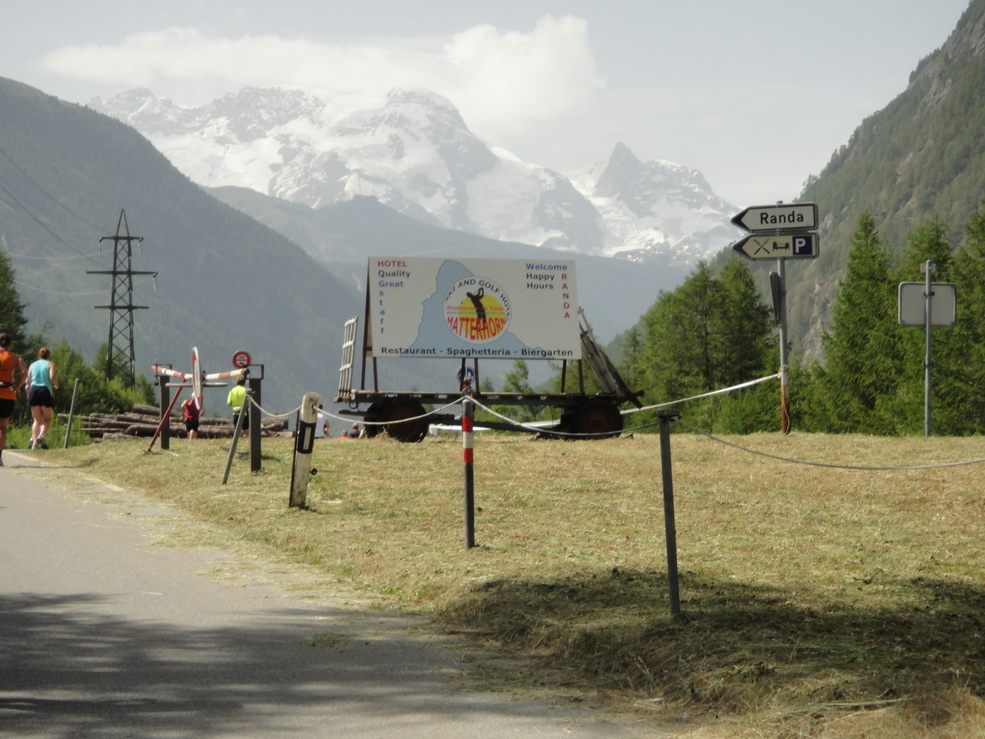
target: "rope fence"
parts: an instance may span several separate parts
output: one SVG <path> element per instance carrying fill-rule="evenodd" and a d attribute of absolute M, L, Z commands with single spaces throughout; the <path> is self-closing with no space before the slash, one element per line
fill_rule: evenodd
<path fill-rule="evenodd" d="M 525 424 L 514 420 L 477 401 L 471 398 L 477 407 L 502 420 L 518 429 L 533 433 L 544 433 L 554 437 L 560 437 L 576 439 L 587 439 L 608 438 L 629 431 L 641 430 L 655 424 L 649 424 L 629 429 L 623 429 L 617 433 L 612 431 L 593 433 L 581 433 L 560 431 L 533 424 Z M 637 412 L 644 409 L 631 409 Z"/>
<path fill-rule="evenodd" d="M 542 425 L 519 422 L 478 401 L 475 397 L 463 396 L 440 407 L 413 417 L 376 421 L 361 420 L 364 426 L 386 426 L 394 423 L 413 422 L 437 415 L 462 404 L 467 397 L 476 407 L 520 431 L 573 439 L 589 439 L 608 438 L 622 434 L 645 430 L 658 426 L 659 421 L 622 429 L 618 432 L 578 433 L 546 428 Z M 690 432 L 745 453 L 786 463 L 824 468 L 864 471 L 908 471 L 934 469 L 972 465 L 985 463 L 985 458 L 918 465 L 894 466 L 864 466 L 824 463 L 785 457 L 750 448 L 725 440 L 677 418 L 676 422 L 687 428 Z M 732 386 L 678 399 L 636 408 L 621 410 L 619 414 L 626 416 L 656 410 L 745 389 L 780 377 L 780 372 Z M 250 396 L 249 401 L 262 413 L 271 418 L 287 418 L 295 415 L 301 410 L 301 406 L 285 413 L 273 413 L 263 408 Z M 319 413 L 331 419 L 349 423 L 353 418 L 319 409 Z"/>
<path fill-rule="evenodd" d="M 266 410 L 258 404 L 252 396 L 247 395 L 249 402 L 261 412 L 268 417 L 277 419 L 280 418 L 288 418 L 297 414 L 301 410 L 302 406 L 300 406 L 286 413 L 273 413 Z"/>
<path fill-rule="evenodd" d="M 677 418 L 677 422 L 684 426 L 694 433 L 716 442 L 743 452 L 772 459 L 786 463 L 824 468 L 864 471 L 911 471 L 963 466 L 985 463 L 985 458 L 953 462 L 903 466 L 858 466 L 815 462 L 784 457 L 753 449 L 730 442 L 698 429 Z"/>
<path fill-rule="evenodd" d="M 368 426 L 384 426 L 396 423 L 400 423 L 421 420 L 440 413 L 454 406 L 461 405 L 464 396 L 441 407 L 416 416 L 380 421 L 370 421 L 362 420 L 362 424 Z M 343 416 L 331 413 L 323 409 L 319 409 L 318 413 L 335 420 L 343 421 L 347 423 L 352 421 L 352 416 Z M 300 409 L 296 409 L 293 413 Z"/>
<path fill-rule="evenodd" d="M 674 405 L 736 391 L 757 385 L 764 382 L 775 379 L 779 379 L 779 373 L 766 376 L 761 378 L 736 385 L 676 400 L 669 401 L 662 403 L 638 408 L 628 409 L 620 412 L 624 415 L 662 408 L 668 407 Z"/>

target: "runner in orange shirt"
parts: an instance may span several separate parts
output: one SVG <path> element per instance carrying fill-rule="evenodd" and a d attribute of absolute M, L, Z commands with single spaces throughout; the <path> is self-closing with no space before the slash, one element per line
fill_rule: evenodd
<path fill-rule="evenodd" d="M 26 380 L 27 368 L 23 358 L 9 349 L 11 341 L 9 334 L 0 331 L 0 466 L 3 466 L 2 453 L 6 445 L 8 423 L 14 409 L 14 404 L 18 391 L 22 389 Z"/>

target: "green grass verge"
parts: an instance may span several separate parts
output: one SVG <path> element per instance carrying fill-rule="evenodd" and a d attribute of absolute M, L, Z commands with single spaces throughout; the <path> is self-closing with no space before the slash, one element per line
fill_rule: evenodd
<path fill-rule="evenodd" d="M 108 443 L 45 453 L 123 487 L 157 497 L 249 544 L 323 574 L 327 591 L 342 580 L 382 602 L 423 613 L 481 654 L 513 659 L 477 659 L 487 686 L 599 703 L 658 723 L 689 715 L 676 729 L 698 736 L 982 736 L 985 725 L 985 579 L 985 501 L 979 464 L 904 471 L 809 466 L 753 455 L 698 436 L 673 435 L 672 448 L 683 619 L 670 619 L 658 438 L 650 436 L 594 442 L 540 441 L 479 434 L 475 452 L 476 545 L 464 549 L 462 443 L 447 438 L 406 445 L 380 438 L 352 442 L 322 441 L 315 446 L 306 510 L 287 509 L 293 446 L 291 440 L 264 440 L 263 472 L 252 474 L 245 456 L 237 455 L 229 484 L 220 485 L 229 442 L 172 440 L 172 450 L 145 453 L 147 442 Z M 887 467 L 962 461 L 985 457 L 982 440 L 762 434 L 728 440 L 769 454 L 832 465 Z"/>

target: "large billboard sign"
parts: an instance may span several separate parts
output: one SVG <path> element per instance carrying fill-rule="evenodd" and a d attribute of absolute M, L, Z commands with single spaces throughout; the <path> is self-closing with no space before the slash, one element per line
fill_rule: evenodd
<path fill-rule="evenodd" d="M 378 357 L 437 357 L 514 359 L 581 359 L 574 260 L 443 259 L 403 257 L 371 257 L 368 264 L 367 312 L 372 354 Z"/>

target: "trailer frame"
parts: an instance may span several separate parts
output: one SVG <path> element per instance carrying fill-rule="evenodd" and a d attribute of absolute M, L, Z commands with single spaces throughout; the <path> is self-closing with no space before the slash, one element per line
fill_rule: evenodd
<path fill-rule="evenodd" d="M 611 438 L 619 435 L 624 427 L 620 405 L 630 402 L 640 409 L 643 390 L 631 391 L 596 339 L 583 311 L 579 308 L 579 325 L 583 359 L 573 360 L 577 377 L 577 390 L 568 393 L 569 360 L 561 360 L 561 393 L 481 392 L 479 358 L 473 358 L 471 368 L 464 357 L 460 361 L 458 391 L 380 391 L 377 357 L 373 353 L 368 327 L 364 326 L 362 341 L 361 389 L 352 388 L 355 365 L 359 318 L 354 316 L 346 321 L 343 334 L 343 359 L 340 369 L 338 394 L 332 399 L 334 403 L 348 405 L 341 413 L 363 419 L 369 437 L 386 432 L 388 436 L 406 442 L 419 442 L 426 436 L 431 423 L 449 425 L 460 421 L 460 413 L 428 413 L 426 405 L 448 406 L 466 395 L 485 405 L 547 406 L 561 410 L 560 417 L 553 427 L 529 427 L 505 421 L 474 421 L 475 428 L 528 432 L 547 437 L 579 438 Z M 586 361 L 604 390 L 593 394 L 586 392 L 584 369 Z M 366 388 L 366 374 L 372 368 L 372 389 Z"/>

